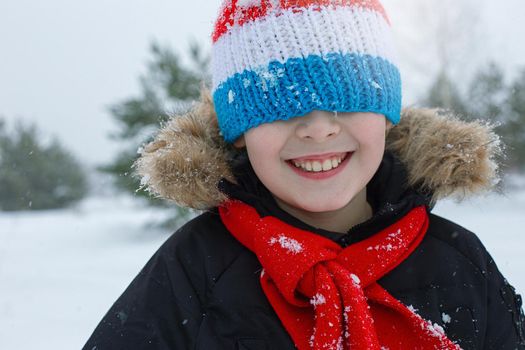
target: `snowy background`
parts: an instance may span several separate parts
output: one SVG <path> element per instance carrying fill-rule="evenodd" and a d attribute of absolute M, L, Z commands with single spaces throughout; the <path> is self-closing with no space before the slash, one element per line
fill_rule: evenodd
<path fill-rule="evenodd" d="M 116 128 L 107 106 L 139 93 L 138 76 L 144 72 L 152 39 L 168 45 L 180 52 L 186 52 L 191 37 L 209 47 L 209 35 L 218 5 L 218 0 L 122 0 L 81 2 L 66 0 L 1 0 L 0 5 L 0 114 L 10 120 L 34 120 L 45 134 L 55 135 L 83 161 L 93 167 L 111 161 L 120 147 L 107 137 Z M 107 188 L 107 181 L 99 181 L 93 194 L 74 208 L 36 212 L 0 213 L 0 349 L 77 349 L 81 347 L 105 312 L 171 232 L 149 226 L 169 215 L 169 211 L 150 208 L 124 195 L 117 195 Z M 459 205 L 452 202 L 439 203 L 435 212 L 455 221 L 478 234 L 504 274 L 519 292 L 525 293 L 525 234 L 525 179 L 515 179 L 516 186 L 507 188 L 504 194 L 475 199 Z M 467 26 L 462 34 L 471 39 L 467 49 L 461 52 L 466 62 L 464 70 L 492 59 L 503 65 L 509 75 L 525 63 L 525 27 L 519 19 L 525 11 L 525 2 L 521 0 L 488 1 L 476 1 L 476 30 Z M 429 52 L 409 50 L 434 40 L 431 29 L 408 18 L 418 0 L 383 0 L 393 22 L 397 37 L 407 48 L 402 54 L 401 63 L 406 89 L 405 104 L 411 104 L 419 88 L 427 84 L 433 55 Z M 423 58 L 423 69 L 414 69 L 413 57 Z M 464 17 L 466 24 L 473 19 Z"/>

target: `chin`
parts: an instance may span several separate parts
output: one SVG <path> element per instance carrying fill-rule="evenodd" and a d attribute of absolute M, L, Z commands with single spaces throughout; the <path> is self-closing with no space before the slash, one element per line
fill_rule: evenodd
<path fill-rule="evenodd" d="M 295 205 L 298 208 L 305 211 L 317 213 L 326 212 L 336 211 L 346 206 L 350 200 L 346 201 L 336 201 L 323 199 L 322 201 L 318 200 L 314 200 L 306 202 L 304 200 Z"/>

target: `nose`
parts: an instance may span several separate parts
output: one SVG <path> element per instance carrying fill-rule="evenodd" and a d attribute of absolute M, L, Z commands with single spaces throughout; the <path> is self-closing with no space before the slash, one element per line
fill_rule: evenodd
<path fill-rule="evenodd" d="M 341 129 L 340 125 L 333 113 L 333 112 L 315 110 L 297 120 L 299 121 L 296 130 L 296 134 L 299 138 L 318 142 L 322 142 L 329 138 L 333 138 L 338 135 Z"/>

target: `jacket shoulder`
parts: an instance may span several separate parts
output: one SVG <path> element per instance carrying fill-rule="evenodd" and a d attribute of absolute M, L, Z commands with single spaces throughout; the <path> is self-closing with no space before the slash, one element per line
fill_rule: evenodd
<path fill-rule="evenodd" d="M 475 233 L 454 222 L 435 214 L 430 214 L 429 218 L 430 220 L 429 228 L 426 234 L 446 245 L 460 255 L 467 259 L 479 269 L 483 274 L 492 258 L 491 257 L 483 244 Z"/>
<path fill-rule="evenodd" d="M 87 342 L 83 349 L 180 349 L 193 348 L 199 336 L 207 301 L 215 281 L 242 252 L 242 247 L 228 234 L 217 213 L 207 212 L 191 220 L 170 236 L 145 265 L 103 318 Z"/>
<path fill-rule="evenodd" d="M 182 266 L 188 278 L 194 287 L 202 303 L 209 297 L 208 293 L 219 278 L 246 249 L 231 235 L 223 224 L 217 210 L 210 210 L 192 219 L 176 231 L 159 250 L 158 254 L 163 256 L 169 267 L 172 263 Z"/>
<path fill-rule="evenodd" d="M 485 346 L 489 349 L 525 349 L 525 316 L 522 309 L 522 298 L 499 270 L 496 263 L 477 236 L 472 232 L 451 221 L 436 215 L 431 215 L 431 224 L 429 230 L 431 236 L 447 244 L 465 257 L 479 269 L 485 281 L 486 306 Z"/>

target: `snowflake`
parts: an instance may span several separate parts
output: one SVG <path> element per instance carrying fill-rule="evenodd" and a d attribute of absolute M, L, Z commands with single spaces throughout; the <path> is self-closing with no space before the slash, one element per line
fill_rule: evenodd
<path fill-rule="evenodd" d="M 375 81 L 371 81 L 371 84 L 374 88 L 382 90 L 382 86 L 378 83 Z"/>
<path fill-rule="evenodd" d="M 237 2 L 237 6 L 243 8 L 260 7 L 261 5 L 261 0 L 238 0 Z"/>
<path fill-rule="evenodd" d="M 413 305 L 410 305 L 406 307 L 412 312 L 415 313 L 417 313 L 418 309 L 414 308 Z"/>
<path fill-rule="evenodd" d="M 317 293 L 310 300 L 310 304 L 314 306 L 315 307 L 319 305 L 327 303 L 326 302 L 326 300 L 323 294 Z"/>
<path fill-rule="evenodd" d="M 228 97 L 228 103 L 230 104 L 234 102 L 235 96 L 235 92 L 233 90 L 229 90 Z"/>
<path fill-rule="evenodd" d="M 426 328 L 429 332 L 430 330 L 431 335 L 435 337 L 440 338 L 445 334 L 444 330 L 440 325 L 436 323 L 432 324 L 432 322 L 431 321 L 427 321 Z"/>
<path fill-rule="evenodd" d="M 450 315 L 446 314 L 447 313 L 442 313 L 442 321 L 445 323 L 449 323 L 451 322 L 451 318 Z"/>
<path fill-rule="evenodd" d="M 354 283 L 354 284 L 358 285 L 360 284 L 360 280 L 358 276 L 352 273 L 351 275 L 350 273 L 350 276 L 352 279 Z"/>
<path fill-rule="evenodd" d="M 278 238 L 274 237 L 271 238 L 269 242 L 270 245 L 275 245 L 273 244 L 279 243 L 280 246 L 285 249 L 289 252 L 295 254 L 299 253 L 303 250 L 303 246 L 297 240 L 281 235 Z"/>

